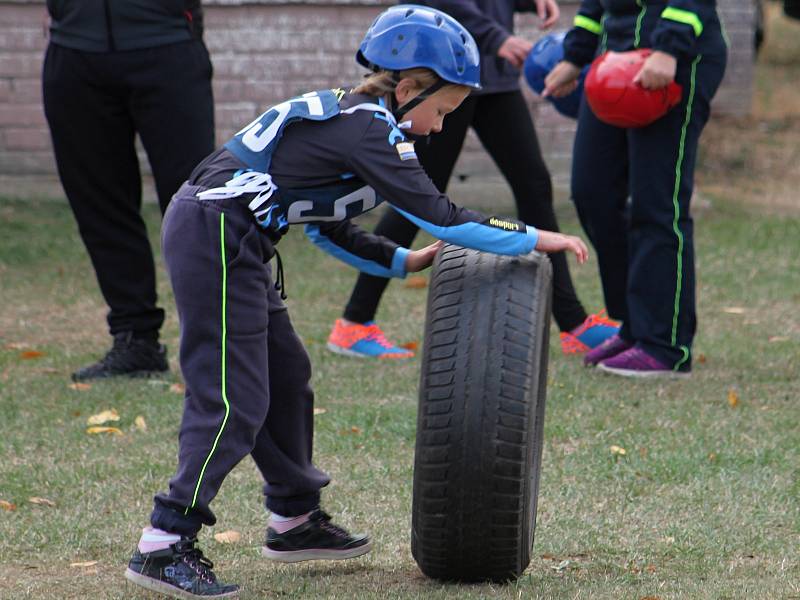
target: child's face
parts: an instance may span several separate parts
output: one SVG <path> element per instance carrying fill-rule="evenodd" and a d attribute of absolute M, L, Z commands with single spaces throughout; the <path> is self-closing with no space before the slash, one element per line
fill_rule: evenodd
<path fill-rule="evenodd" d="M 440 132 L 442 128 L 444 117 L 458 107 L 469 94 L 469 90 L 461 87 L 447 86 L 439 90 L 412 109 L 404 116 L 403 121 L 411 121 L 412 125 L 407 131 L 414 134 L 424 136 Z M 415 84 L 413 80 L 407 79 L 400 82 L 397 87 L 396 94 L 400 106 L 417 96 L 421 91 Z M 402 84 L 407 81 L 411 82 L 411 87 Z"/>

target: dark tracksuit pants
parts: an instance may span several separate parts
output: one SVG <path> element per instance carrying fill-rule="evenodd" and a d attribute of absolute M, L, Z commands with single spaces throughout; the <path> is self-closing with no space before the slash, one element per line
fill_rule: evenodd
<path fill-rule="evenodd" d="M 246 455 L 251 455 L 265 479 L 266 507 L 279 515 L 294 516 L 308 512 L 319 504 L 319 491 L 330 479 L 311 464 L 313 429 L 313 393 L 309 384 L 311 369 L 309 358 L 289 319 L 288 312 L 272 282 L 268 260 L 274 252 L 271 243 L 256 224 L 246 205 L 237 200 L 197 200 L 193 194 L 205 188 L 186 185 L 176 194 L 165 216 L 163 227 L 163 251 L 174 292 L 181 329 L 180 363 L 186 386 L 185 404 L 179 439 L 179 465 L 167 494 L 157 494 L 151 520 L 153 527 L 192 536 L 204 525 L 214 525 L 215 518 L 209 506 L 227 475 Z"/>
<path fill-rule="evenodd" d="M 558 226 L 553 207 L 550 175 L 543 159 L 533 124 L 521 91 L 469 96 L 455 111 L 446 116 L 443 131 L 416 145 L 416 151 L 422 166 L 440 191 L 445 192 L 469 127 L 473 126 L 480 140 L 512 188 L 520 221 L 544 230 L 557 231 Z M 554 287 L 553 314 L 561 331 L 571 330 L 583 322 L 586 314 L 576 295 L 571 279 L 565 254 L 561 252 L 548 255 L 553 265 Z M 382 296 L 390 280 L 361 273 L 344 312 L 345 319 L 361 323 L 373 320 Z M 383 215 L 375 230 L 376 234 L 384 236 L 405 247 L 410 247 L 419 229 L 395 211 L 389 209 Z"/>
<path fill-rule="evenodd" d="M 720 37 L 720 51 L 677 66 L 676 81 L 683 86 L 682 102 L 653 124 L 640 129 L 622 129 L 599 122 L 583 100 L 574 145 L 572 176 L 572 194 L 582 226 L 596 250 L 607 310 L 610 316 L 623 322 L 620 336 L 637 343 L 649 353 L 675 369 L 688 370 L 691 366 L 691 346 L 696 327 L 693 222 L 689 209 L 699 137 L 709 116 L 711 101 L 722 79 L 725 68 L 725 47 Z"/>
<path fill-rule="evenodd" d="M 102 53 L 85 52 L 49 44 L 43 70 L 44 107 L 51 133 L 60 178 L 91 259 L 103 295 L 110 310 L 108 314 L 109 333 L 157 331 L 163 322 L 165 312 L 157 307 L 154 260 L 141 214 L 141 177 L 133 139 L 138 132 L 152 168 L 162 214 L 173 195 L 195 166 L 214 149 L 214 120 L 210 62 L 206 48 L 200 40 L 190 41 L 133 51 Z"/>

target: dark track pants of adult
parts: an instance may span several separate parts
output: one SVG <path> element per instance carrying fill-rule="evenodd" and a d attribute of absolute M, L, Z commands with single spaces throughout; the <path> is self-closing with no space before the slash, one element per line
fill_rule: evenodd
<path fill-rule="evenodd" d="M 124 331 L 157 331 L 163 322 L 165 312 L 157 307 L 154 260 L 141 214 L 141 176 L 133 139 L 138 132 L 152 168 L 162 214 L 174 193 L 198 163 L 214 149 L 214 119 L 211 83 L 212 69 L 207 50 L 200 40 L 126 52 L 88 53 L 50 44 L 46 54 L 43 73 L 44 108 L 50 127 L 59 175 L 95 270 L 99 286 L 109 308 L 108 321 L 111 335 Z"/>
<path fill-rule="evenodd" d="M 445 117 L 443 131 L 416 145 L 416 151 L 422 166 L 440 191 L 445 192 L 469 127 L 473 127 L 480 140 L 510 185 L 515 199 L 519 219 L 528 224 L 545 230 L 559 231 L 553 207 L 552 186 L 549 172 L 544 162 L 530 114 L 520 91 L 467 97 L 460 107 Z M 551 254 L 554 281 L 553 314 L 560 329 L 567 332 L 582 323 L 587 316 L 573 288 L 565 253 Z M 362 323 L 373 320 L 382 296 L 390 280 L 361 273 L 344 312 L 345 319 Z M 376 227 L 375 233 L 386 237 L 405 247 L 410 246 L 419 229 L 395 211 L 388 208 Z"/>
<path fill-rule="evenodd" d="M 640 129 L 621 129 L 599 121 L 583 100 L 574 145 L 572 173 L 572 194 L 581 223 L 596 251 L 606 305 L 610 316 L 623 322 L 621 337 L 636 342 L 649 353 L 674 368 L 685 370 L 691 368 L 691 347 L 696 328 L 693 221 L 689 210 L 699 138 L 710 113 L 710 103 L 722 79 L 725 68 L 724 45 L 721 53 L 678 64 L 676 81 L 683 86 L 682 102 L 653 124 Z"/>
<path fill-rule="evenodd" d="M 290 321 L 288 313 L 273 284 L 267 260 L 273 255 L 272 245 L 254 221 L 246 205 L 236 200 L 197 200 L 193 195 L 202 188 L 185 185 L 175 196 L 166 213 L 163 226 L 163 251 L 174 293 L 181 329 L 180 359 L 186 390 L 179 440 L 179 464 L 168 493 L 155 496 L 151 525 L 163 530 L 192 536 L 204 525 L 212 525 L 217 521 L 209 506 L 228 473 L 250 453 L 266 482 L 264 489 L 267 509 L 287 517 L 303 514 L 319 505 L 320 490 L 330 479 L 311 464 L 313 431 L 313 392 L 309 384 L 311 373 L 310 360 Z"/>

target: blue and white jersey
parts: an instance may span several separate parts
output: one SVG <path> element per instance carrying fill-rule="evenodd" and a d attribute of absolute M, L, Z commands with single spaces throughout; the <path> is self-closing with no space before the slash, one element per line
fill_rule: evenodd
<path fill-rule="evenodd" d="M 367 233 L 351 223 L 350 219 L 386 201 L 410 220 L 437 238 L 459 245 L 502 254 L 525 254 L 534 248 L 538 235 L 535 229 L 513 219 L 489 217 L 454 205 L 434 186 L 418 162 L 413 144 L 406 138 L 381 100 L 370 96 L 346 94 L 340 90 L 324 90 L 301 95 L 269 109 L 235 135 L 222 149 L 207 159 L 194 172 L 189 182 L 211 188 L 197 195 L 201 199 L 237 198 L 247 204 L 257 222 L 276 243 L 292 224 L 303 224 L 308 235 L 320 248 L 367 273 L 387 277 L 404 277 L 407 251 L 387 239 Z"/>

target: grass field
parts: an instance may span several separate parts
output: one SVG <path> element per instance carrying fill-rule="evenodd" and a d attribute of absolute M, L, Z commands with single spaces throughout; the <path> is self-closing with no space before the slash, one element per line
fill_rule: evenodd
<path fill-rule="evenodd" d="M 696 212 L 699 327 L 692 380 L 666 383 L 620 381 L 582 368 L 578 359 L 562 356 L 552 343 L 539 511 L 533 561 L 521 580 L 507 585 L 444 585 L 422 577 L 409 553 L 410 508 L 419 360 L 397 363 L 360 362 L 333 355 L 323 348 L 330 326 L 339 313 L 356 275 L 349 268 L 321 255 L 295 231 L 280 245 L 286 264 L 290 311 L 312 357 L 317 403 L 315 460 L 334 477 L 322 501 L 343 525 L 372 534 L 376 547 L 368 557 L 339 564 L 275 566 L 258 555 L 265 521 L 257 469 L 247 460 L 229 476 L 214 506 L 219 522 L 200 536 L 222 579 L 243 584 L 242 598 L 334 598 L 771 599 L 800 598 L 800 212 L 790 203 L 777 206 L 755 202 L 748 189 L 709 169 L 701 176 L 708 199 Z M 171 351 L 172 375 L 161 380 L 96 383 L 81 391 L 69 387 L 69 372 L 105 350 L 104 306 L 66 203 L 0 201 L 0 536 L 0 599 L 156 598 L 125 584 L 122 572 L 158 490 L 163 490 L 174 469 L 182 396 L 172 389 L 180 381 L 176 362 L 177 326 L 173 302 L 161 266 L 158 292 L 168 315 L 163 336 Z M 382 307 L 378 320 L 399 343 L 421 341 L 425 291 L 395 282 Z M 589 309 L 601 307 L 595 263 L 573 270 L 581 296 Z M 112 408 L 119 412 L 119 434 L 86 434 L 88 416 Z M 770 172 L 795 194 L 800 184 L 796 162 Z M 713 125 L 712 135 L 729 140 L 745 125 L 729 121 Z M 566 230 L 579 232 L 571 207 L 563 204 L 558 214 Z M 149 204 L 144 211 L 157 249 L 158 210 Z M 716 147 L 706 144 L 705 165 L 722 165 Z M 240 542 L 217 543 L 214 533 L 240 531 Z M 765 54 L 759 73 L 778 69 Z M 797 117 L 789 117 L 793 130 L 797 157 Z M 611 452 L 612 445 L 626 449 L 624 455 Z M 55 506 L 29 501 L 43 497 Z M 147 429 L 135 425 L 141 415 Z"/>

